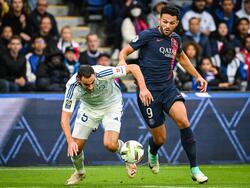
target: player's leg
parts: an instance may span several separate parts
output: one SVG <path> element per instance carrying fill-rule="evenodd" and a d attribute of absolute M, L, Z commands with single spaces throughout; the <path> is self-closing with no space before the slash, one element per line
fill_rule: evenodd
<path fill-rule="evenodd" d="M 164 123 L 165 117 L 163 113 L 163 111 L 161 99 L 162 99 L 161 94 L 156 93 L 155 95 L 154 93 L 154 98 L 155 100 L 149 105 L 151 106 L 144 106 L 142 102 L 140 101 L 139 97 L 137 97 L 138 101 L 138 105 L 140 109 L 141 113 L 143 117 L 150 129 L 152 135 L 149 139 L 148 154 L 148 158 L 149 166 L 152 172 L 152 173 L 157 174 L 159 171 L 159 158 L 157 153 L 160 147 L 165 143 L 166 139 L 166 129 Z"/>
<path fill-rule="evenodd" d="M 122 141 L 117 139 L 119 138 L 119 132 L 109 130 L 105 130 L 103 139 L 103 143 L 106 149 L 112 152 L 116 152 L 119 151 L 122 145 Z"/>
<path fill-rule="evenodd" d="M 109 107 L 111 108 L 105 111 L 104 117 L 102 121 L 104 130 L 105 130 L 104 134 L 104 138 L 103 142 L 105 147 L 110 151 L 119 153 L 120 150 L 124 142 L 121 140 L 119 140 L 119 136 L 121 124 L 122 108 L 122 103 L 118 103 L 112 107 Z M 135 177 L 137 171 L 137 167 L 136 164 L 126 164 L 126 169 L 128 177 L 132 178 Z"/>
<path fill-rule="evenodd" d="M 166 129 L 164 124 L 161 125 L 155 128 L 151 128 L 150 130 L 152 135 L 151 139 L 150 137 L 149 139 L 148 156 L 149 166 L 152 172 L 152 173 L 156 174 L 159 173 L 159 158 L 157 153 L 159 149 L 166 141 Z"/>
<path fill-rule="evenodd" d="M 189 121 L 187 116 L 187 112 L 184 104 L 183 101 L 175 101 L 171 107 L 169 111 L 169 114 L 171 118 L 175 121 L 180 130 L 181 140 L 182 145 L 186 153 L 190 163 L 192 178 L 200 183 L 205 183 L 208 179 L 200 170 L 197 164 L 196 153 L 196 143 L 192 129 L 190 127 Z"/>
<path fill-rule="evenodd" d="M 74 185 L 78 183 L 85 178 L 86 174 L 86 172 L 84 168 L 84 156 L 82 151 L 86 142 L 86 140 L 84 139 L 73 138 L 76 143 L 77 143 L 78 147 L 78 151 L 77 155 L 76 155 L 72 157 L 71 158 L 72 163 L 75 169 L 75 172 L 69 177 L 65 183 L 67 185 Z"/>
<path fill-rule="evenodd" d="M 88 138 L 92 132 L 92 131 L 97 129 L 100 122 L 98 119 L 92 116 L 87 108 L 83 109 L 85 110 L 79 110 L 77 116 L 72 134 L 73 140 L 77 143 L 79 152 L 76 156 L 71 157 L 72 162 L 75 169 L 75 171 L 71 176 L 66 182 L 66 185 L 74 185 L 80 182 L 86 176 L 86 172 L 84 166 L 84 156 L 83 149 L 85 145 Z"/>

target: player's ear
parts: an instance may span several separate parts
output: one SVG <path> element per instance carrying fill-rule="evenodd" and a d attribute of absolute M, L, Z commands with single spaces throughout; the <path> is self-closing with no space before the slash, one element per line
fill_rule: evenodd
<path fill-rule="evenodd" d="M 77 81 L 80 81 L 80 79 L 78 75 L 76 77 Z"/>

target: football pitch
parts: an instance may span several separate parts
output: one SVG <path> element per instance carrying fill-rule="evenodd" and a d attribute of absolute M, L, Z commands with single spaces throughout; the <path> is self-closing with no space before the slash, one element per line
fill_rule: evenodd
<path fill-rule="evenodd" d="M 126 187 L 164 188 L 171 187 L 212 187 L 210 188 L 221 187 L 250 187 L 250 165 L 203 165 L 201 168 L 209 178 L 208 183 L 200 185 L 192 181 L 189 174 L 189 169 L 187 165 L 178 165 L 174 166 L 162 165 L 159 174 L 153 175 L 147 166 L 138 166 L 137 176 L 133 179 L 129 179 L 125 172 L 125 167 L 121 166 L 86 166 L 87 176 L 81 183 L 76 186 L 70 186 L 73 187 L 87 187 L 96 188 L 103 187 L 110 188 L 117 187 L 121 188 Z M 63 185 L 65 181 L 73 171 L 73 168 L 69 167 L 0 167 L 0 187 L 34 187 L 32 188 L 46 187 L 50 188 L 55 187 L 67 187 Z"/>

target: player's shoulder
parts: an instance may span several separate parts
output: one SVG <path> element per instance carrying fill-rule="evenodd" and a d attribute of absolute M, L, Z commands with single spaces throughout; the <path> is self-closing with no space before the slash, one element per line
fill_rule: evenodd
<path fill-rule="evenodd" d="M 173 38 L 177 41 L 179 45 L 182 44 L 182 39 L 180 35 L 175 32 L 174 32 L 171 34 L 171 38 Z"/>
<path fill-rule="evenodd" d="M 97 76 L 101 73 L 104 72 L 112 71 L 112 67 L 110 66 L 95 65 L 92 66 L 92 67 L 94 70 Z"/>
<path fill-rule="evenodd" d="M 77 77 L 77 73 L 75 73 L 68 81 L 66 84 L 66 87 L 71 87 L 69 86 L 73 85 L 77 86 L 78 84 Z"/>
<path fill-rule="evenodd" d="M 131 39 L 131 43 L 132 45 L 139 42 L 139 43 L 142 42 L 150 41 L 151 40 L 155 37 L 159 37 L 160 35 L 158 28 L 149 28 L 151 29 L 147 29 L 139 33 L 139 35 L 137 35 L 132 41 Z"/>
<path fill-rule="evenodd" d="M 175 32 L 174 31 L 171 35 L 172 37 L 177 39 L 181 39 L 181 36 Z"/>
<path fill-rule="evenodd" d="M 147 29 L 145 30 L 140 33 L 140 36 L 149 37 L 153 37 L 161 35 L 160 34 L 158 27 L 154 28 Z"/>

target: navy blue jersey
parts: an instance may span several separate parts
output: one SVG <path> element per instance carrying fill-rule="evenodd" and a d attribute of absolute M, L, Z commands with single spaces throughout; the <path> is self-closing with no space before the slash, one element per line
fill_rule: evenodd
<path fill-rule="evenodd" d="M 152 28 L 154 29 L 149 29 L 142 32 L 134 39 L 130 42 L 130 46 L 135 50 L 140 49 L 139 54 L 139 63 L 140 67 L 145 79 L 147 87 L 151 91 L 157 91 L 164 90 L 169 84 L 173 84 L 173 71 L 175 64 L 176 55 L 182 53 L 182 44 L 180 36 L 174 32 L 170 36 L 166 36 L 161 34 L 158 28 Z"/>

